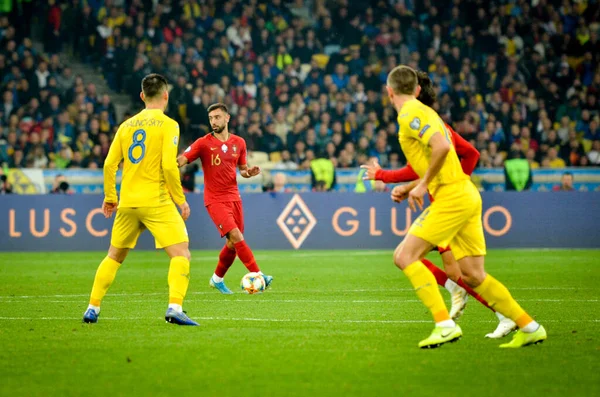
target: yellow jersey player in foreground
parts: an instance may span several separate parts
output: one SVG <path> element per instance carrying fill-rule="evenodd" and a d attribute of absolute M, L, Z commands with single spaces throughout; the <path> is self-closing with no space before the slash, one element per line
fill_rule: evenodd
<path fill-rule="evenodd" d="M 420 348 L 433 348 L 459 339 L 462 335 L 462 330 L 450 317 L 433 275 L 420 260 L 436 246 L 446 247 L 450 245 L 462 271 L 464 281 L 488 302 L 490 306 L 516 323 L 520 328 L 511 341 L 499 347 L 514 348 L 541 342 L 547 338 L 545 329 L 530 317 L 513 298 L 505 286 L 484 271 L 486 248 L 482 223 L 482 200 L 477 188 L 463 172 L 448 132 L 442 120 L 436 112 L 416 99 L 420 92 L 416 71 L 406 66 L 398 66 L 391 71 L 387 79 L 387 89 L 391 102 L 398 112 L 399 140 L 406 158 L 420 178 L 416 186 L 400 199 L 407 198 L 409 205 L 414 212 L 418 206 L 422 209 L 424 197 L 428 190 L 435 200 L 414 222 L 404 240 L 395 250 L 394 261 L 409 279 L 420 299 L 431 312 L 436 325 L 430 336 L 419 343 Z"/>
<path fill-rule="evenodd" d="M 167 82 L 163 75 L 151 74 L 143 78 L 141 98 L 145 104 L 145 109 L 121 124 L 110 147 L 104 166 L 104 187 L 105 197 L 102 207 L 105 217 L 109 218 L 116 212 L 108 254 L 100 264 L 95 277 L 88 308 L 84 315 L 83 322 L 96 324 L 100 311 L 100 304 L 130 249 L 134 248 L 142 231 L 148 229 L 154 237 L 158 248 L 164 248 L 171 260 L 168 275 L 169 303 L 165 318 L 167 322 L 183 325 L 199 325 L 182 312 L 182 304 L 189 285 L 190 262 L 189 241 L 184 221 L 189 217 L 190 209 L 182 190 L 176 157 L 178 152 L 179 125 L 164 114 L 169 98 Z M 124 163 L 119 200 L 116 189 L 116 173 L 122 159 Z M 180 216 L 175 204 L 182 210 Z"/>

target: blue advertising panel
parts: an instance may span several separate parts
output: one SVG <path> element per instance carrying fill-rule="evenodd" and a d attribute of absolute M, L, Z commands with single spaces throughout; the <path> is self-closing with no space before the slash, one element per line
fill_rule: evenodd
<path fill-rule="evenodd" d="M 41 193 L 35 186 L 44 184 L 46 191 L 51 191 L 56 175 L 65 175 L 70 185 L 70 189 L 79 194 L 84 193 L 103 193 L 103 170 L 37 170 L 27 169 L 11 171 L 14 175 L 12 183 L 24 187 L 18 192 L 24 194 Z M 532 191 L 550 191 L 559 186 L 563 172 L 569 172 L 574 175 L 574 188 L 578 191 L 600 191 L 600 167 L 581 168 L 549 169 L 539 169 L 533 170 L 533 180 Z M 472 179 L 486 191 L 505 191 L 504 169 L 476 169 Z M 312 190 L 311 181 L 311 173 L 307 170 L 274 170 L 270 170 L 270 174 L 283 173 L 287 176 L 287 187 L 296 192 L 308 192 Z M 343 192 L 353 192 L 359 173 L 359 168 L 336 170 L 337 184 L 336 190 Z M 238 178 L 238 184 L 241 192 L 262 192 L 262 187 L 266 180 L 264 174 L 251 179 Z M 196 173 L 196 193 L 202 193 L 204 180 L 202 170 Z M 120 186 L 121 171 L 117 175 L 117 190 Z M 33 174 L 37 171 L 39 172 L 39 177 Z"/>
<path fill-rule="evenodd" d="M 254 249 L 392 249 L 402 239 L 417 214 L 411 213 L 405 204 L 391 203 L 389 194 L 317 193 L 298 194 L 243 194 L 246 231 L 245 237 Z M 483 220 L 488 246 L 492 248 L 600 248 L 600 192 L 563 192 L 549 193 L 527 192 L 483 192 Z M 105 219 L 100 209 L 102 195 L 6 195 L 0 197 L 0 251 L 67 251 L 104 250 L 108 247 L 113 219 Z M 224 243 L 203 206 L 202 195 L 195 194 L 187 196 L 193 212 L 187 224 L 192 249 L 220 249 Z M 145 231 L 138 244 L 138 249 L 154 249 L 153 238 Z"/>

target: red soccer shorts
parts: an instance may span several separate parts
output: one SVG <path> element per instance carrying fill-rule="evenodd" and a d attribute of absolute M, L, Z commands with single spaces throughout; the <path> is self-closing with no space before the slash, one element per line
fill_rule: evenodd
<path fill-rule="evenodd" d="M 215 203 L 211 204 L 206 207 L 209 215 L 220 233 L 221 237 L 225 236 L 233 229 L 238 228 L 243 234 L 244 230 L 244 222 L 242 205 L 242 201 L 231 202 Z"/>
<path fill-rule="evenodd" d="M 450 246 L 446 246 L 448 247 L 443 248 L 445 247 L 437 247 L 437 249 L 440 255 L 446 252 L 451 251 L 451 250 Z"/>

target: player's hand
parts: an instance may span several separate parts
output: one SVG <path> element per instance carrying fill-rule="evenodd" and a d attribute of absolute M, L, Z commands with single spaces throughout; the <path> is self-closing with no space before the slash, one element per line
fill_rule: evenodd
<path fill-rule="evenodd" d="M 184 221 L 188 219 L 190 215 L 190 211 L 191 212 L 189 204 L 186 201 L 179 205 L 179 207 L 181 211 L 181 215 Z"/>
<path fill-rule="evenodd" d="M 406 184 L 402 185 L 399 185 L 394 187 L 391 193 L 391 197 L 392 201 L 399 203 L 403 201 L 408 198 L 408 194 L 410 190 L 410 185 Z"/>
<path fill-rule="evenodd" d="M 381 167 L 378 163 L 378 161 L 375 157 L 371 165 L 367 164 L 363 165 L 360 166 L 361 169 L 365 169 L 366 171 L 363 177 L 363 180 L 375 180 L 377 171 L 381 169 Z"/>
<path fill-rule="evenodd" d="M 253 166 L 247 170 L 248 177 L 251 177 L 259 175 L 261 171 L 259 166 Z"/>
<path fill-rule="evenodd" d="M 424 197 L 427 192 L 427 186 L 423 183 L 419 183 L 409 192 L 408 197 L 408 204 L 412 211 L 416 211 L 417 204 L 420 210 L 423 210 Z"/>
<path fill-rule="evenodd" d="M 109 203 L 105 201 L 104 201 L 102 205 L 102 210 L 105 217 L 106 218 L 110 218 L 117 208 L 117 203 Z"/>

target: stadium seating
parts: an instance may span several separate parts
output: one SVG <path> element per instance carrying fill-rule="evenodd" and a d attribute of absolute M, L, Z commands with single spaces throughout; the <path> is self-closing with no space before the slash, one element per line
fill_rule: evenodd
<path fill-rule="evenodd" d="M 61 59 L 64 52 L 72 53 L 101 70 L 112 89 L 132 96 L 131 113 L 139 110 L 139 81 L 148 72 L 164 73 L 172 85 L 169 114 L 182 125 L 182 148 L 209 130 L 205 109 L 211 102 L 224 101 L 232 113 L 230 129 L 248 141 L 249 161 L 267 170 L 278 169 L 282 150 L 288 150 L 301 168 L 307 150 L 325 153 L 341 168 L 355 169 L 361 162 L 360 154 L 377 158 L 384 167 L 402 167 L 403 159 L 396 137 L 396 121 L 383 89 L 387 72 L 400 62 L 428 72 L 435 84 L 439 102 L 434 106 L 441 116 L 482 152 L 479 167 L 485 175 L 495 175 L 506 158 L 526 157 L 533 168 L 589 167 L 600 165 L 600 51 L 596 4 L 568 1 L 570 7 L 532 6 L 525 2 L 471 1 L 400 2 L 395 8 L 384 9 L 376 2 L 355 4 L 316 1 L 315 14 L 304 1 L 279 3 L 240 1 L 227 13 L 218 1 L 214 7 L 200 7 L 202 2 L 193 0 L 164 7 L 144 9 L 143 2 L 135 2 L 127 9 L 119 2 L 60 2 L 34 10 L 39 21 L 47 21 L 44 32 L 24 29 L 19 19 L 10 18 L 0 45 L 0 71 L 4 91 L 0 135 L 0 162 L 6 168 L 101 169 L 108 145 L 123 115 L 117 115 L 109 95 L 98 99 L 95 88 L 81 76 L 73 76 Z M 548 20 L 570 21 L 577 16 L 583 24 L 566 24 L 559 33 Z M 44 52 L 27 37 L 31 34 L 44 44 Z M 338 189 L 349 190 L 353 182 L 350 177 Z M 69 22 L 73 17 L 83 22 L 76 28 Z M 497 189 L 498 185 L 485 182 L 483 186 Z M 59 120 L 66 109 L 69 120 Z M 568 37 L 570 46 L 559 45 Z M 488 26 L 481 21 L 496 21 Z"/>

